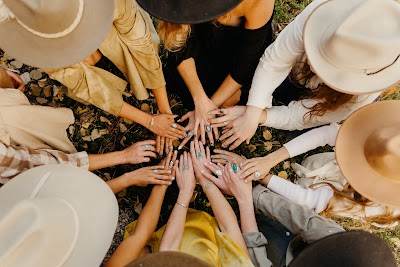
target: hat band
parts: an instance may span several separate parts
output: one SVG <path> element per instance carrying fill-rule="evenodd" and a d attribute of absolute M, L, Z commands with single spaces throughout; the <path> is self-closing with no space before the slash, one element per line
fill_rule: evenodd
<path fill-rule="evenodd" d="M 79 0 L 79 4 L 77 16 L 73 22 L 69 27 L 64 30 L 60 32 L 48 34 L 49 33 L 43 33 L 35 30 L 26 25 L 21 21 L 17 18 L 16 18 L 14 13 L 4 4 L 3 0 L 0 0 L 0 23 L 7 22 L 12 19 L 16 19 L 17 22 L 25 29 L 31 33 L 37 36 L 48 39 L 54 39 L 63 37 L 71 33 L 77 27 L 81 20 L 83 15 L 84 5 L 84 0 Z"/>
<path fill-rule="evenodd" d="M 368 73 L 365 74 L 369 75 L 373 75 L 378 73 L 390 67 L 395 64 L 398 59 L 400 58 L 400 53 L 393 62 L 387 66 L 386 66 L 381 69 L 380 70 Z"/>

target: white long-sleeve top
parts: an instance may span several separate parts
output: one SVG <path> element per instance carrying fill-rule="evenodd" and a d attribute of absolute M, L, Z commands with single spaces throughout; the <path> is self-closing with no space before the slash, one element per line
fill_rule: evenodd
<path fill-rule="evenodd" d="M 369 104 L 379 96 L 380 92 L 358 96 L 352 101 L 346 104 L 334 111 L 327 112 L 322 116 L 315 117 L 307 123 L 304 122 L 304 115 L 311 110 L 305 108 L 314 106 L 317 102 L 316 100 L 306 99 L 299 101 L 293 101 L 287 106 L 272 106 L 272 95 L 276 88 L 283 82 L 290 72 L 297 59 L 305 53 L 303 38 L 303 31 L 305 23 L 308 17 L 314 9 L 328 0 L 315 0 L 308 5 L 280 34 L 275 41 L 265 51 L 259 63 L 254 75 L 247 105 L 257 107 L 262 109 L 267 108 L 267 118 L 263 126 L 286 130 L 299 130 L 341 121 L 347 118 L 351 113 L 365 105 Z"/>

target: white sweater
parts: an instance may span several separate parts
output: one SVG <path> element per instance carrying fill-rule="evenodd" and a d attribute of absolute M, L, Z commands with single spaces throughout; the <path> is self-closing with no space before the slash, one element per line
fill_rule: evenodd
<path fill-rule="evenodd" d="M 254 75 L 247 105 L 264 109 L 268 107 L 267 114 L 267 119 L 263 125 L 277 129 L 292 130 L 299 130 L 341 121 L 347 118 L 351 113 L 365 105 L 370 103 L 379 96 L 380 92 L 366 95 L 360 95 L 353 103 L 349 103 L 332 112 L 328 112 L 322 116 L 317 117 L 304 125 L 303 116 L 310 110 L 302 106 L 311 107 L 317 102 L 315 100 L 307 99 L 300 101 L 293 101 L 287 106 L 272 106 L 272 95 L 276 88 L 283 82 L 290 72 L 298 57 L 304 55 L 303 31 L 305 23 L 308 17 L 315 8 L 328 0 L 315 0 L 308 5 L 279 35 L 275 41 L 265 51 L 259 63 Z"/>

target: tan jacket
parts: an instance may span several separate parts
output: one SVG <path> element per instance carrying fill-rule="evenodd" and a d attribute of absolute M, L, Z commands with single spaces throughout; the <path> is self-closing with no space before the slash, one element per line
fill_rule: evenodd
<path fill-rule="evenodd" d="M 124 75 L 129 83 L 132 92 L 140 101 L 149 97 L 146 88 L 151 89 L 159 88 L 165 85 L 161 62 L 158 56 L 158 50 L 159 38 L 156 33 L 150 16 L 142 9 L 138 5 L 135 0 L 114 0 L 116 5 L 113 24 L 108 35 L 99 48 L 102 54 L 109 58 L 120 70 Z M 122 93 L 126 89 L 127 82 L 108 72 L 99 68 L 90 65 L 83 61 L 69 67 L 60 69 L 44 69 L 52 79 L 58 80 L 68 88 L 68 96 L 76 100 L 85 104 L 92 104 L 114 115 L 118 116 L 121 110 L 123 102 Z"/>

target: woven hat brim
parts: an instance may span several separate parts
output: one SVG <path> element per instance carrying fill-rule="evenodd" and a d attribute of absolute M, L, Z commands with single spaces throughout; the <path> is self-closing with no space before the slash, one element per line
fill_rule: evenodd
<path fill-rule="evenodd" d="M 368 105 L 354 112 L 342 125 L 337 137 L 335 151 L 337 162 L 344 176 L 352 187 L 358 192 L 372 201 L 388 206 L 400 207 L 400 179 L 397 181 L 387 178 L 372 168 L 365 157 L 364 148 L 367 138 L 377 129 L 400 124 L 400 101 L 396 100 L 387 100 Z"/>
<path fill-rule="evenodd" d="M 196 0 L 173 0 L 175 1 L 167 0 L 137 0 L 138 4 L 145 10 L 153 16 L 164 21 L 180 24 L 195 24 L 210 21 L 226 13 L 238 5 L 243 0 L 204 0 L 200 1 Z"/>
<path fill-rule="evenodd" d="M 67 267 L 71 266 L 99 266 L 108 250 L 111 244 L 118 221 L 118 204 L 114 194 L 105 182 L 91 172 L 79 168 L 66 165 L 56 164 L 51 165 L 40 166 L 23 172 L 6 183 L 0 190 L 0 214 L 6 214 L 16 204 L 22 200 L 29 198 L 43 176 L 50 172 L 50 176 L 45 182 L 35 197 L 39 199 L 54 198 L 62 199 L 73 207 L 77 215 L 79 226 L 79 234 L 74 248 L 70 256 L 63 266 Z"/>
<path fill-rule="evenodd" d="M 69 34 L 63 37 L 54 39 L 49 39 L 36 36 L 21 26 L 15 19 L 5 22 L 0 25 L 0 35 L 4 37 L 0 39 L 0 48 L 12 57 L 30 66 L 42 68 L 64 68 L 75 64 L 81 61 L 95 51 L 105 39 L 112 25 L 114 13 L 114 1 L 104 0 L 85 0 L 83 15 L 81 20 L 76 29 Z"/>
<path fill-rule="evenodd" d="M 364 0 L 356 0 L 352 1 L 342 0 L 337 1 L 328 1 L 320 5 L 309 15 L 304 27 L 304 46 L 307 58 L 316 73 L 324 82 L 328 86 L 340 92 L 356 95 L 382 91 L 396 85 L 400 80 L 400 58 L 391 66 L 373 75 L 368 75 L 360 71 L 356 72 L 348 69 L 341 69 L 324 59 L 321 53 L 320 44 L 321 46 L 321 38 L 326 30 L 337 19 L 337 15 L 350 9 Z"/>

